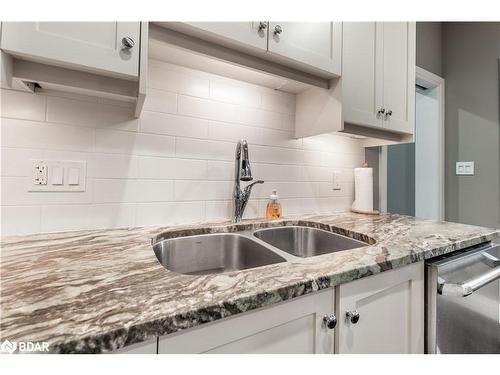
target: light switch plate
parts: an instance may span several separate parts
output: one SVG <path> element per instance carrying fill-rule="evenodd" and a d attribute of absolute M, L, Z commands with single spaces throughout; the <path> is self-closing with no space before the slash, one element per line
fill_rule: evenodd
<path fill-rule="evenodd" d="M 81 192 L 85 191 L 86 185 L 86 161 L 60 160 L 31 160 L 31 164 L 34 178 L 29 182 L 28 191 L 33 192 Z M 41 177 L 40 166 L 43 166 L 42 171 L 45 171 L 45 175 Z"/>
<path fill-rule="evenodd" d="M 50 183 L 53 185 L 63 185 L 64 179 L 64 168 L 60 166 L 53 166 L 50 171 Z"/>
<path fill-rule="evenodd" d="M 456 162 L 456 175 L 474 175 L 474 163 L 473 161 L 469 161 L 465 162 L 461 161 L 462 162 Z"/>

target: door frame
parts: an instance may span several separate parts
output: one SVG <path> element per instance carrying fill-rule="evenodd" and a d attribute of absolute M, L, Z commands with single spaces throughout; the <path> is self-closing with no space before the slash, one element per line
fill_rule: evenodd
<path fill-rule="evenodd" d="M 416 78 L 415 83 L 428 89 L 435 89 L 437 94 L 439 109 L 438 118 L 438 122 L 440 138 L 439 167 L 440 171 L 439 176 L 439 216 L 438 220 L 445 220 L 445 79 L 429 71 L 417 66 L 416 69 Z M 381 212 L 387 212 L 387 146 L 380 147 L 379 162 L 379 208 Z M 416 128 L 415 130 L 415 138 L 416 136 Z"/>

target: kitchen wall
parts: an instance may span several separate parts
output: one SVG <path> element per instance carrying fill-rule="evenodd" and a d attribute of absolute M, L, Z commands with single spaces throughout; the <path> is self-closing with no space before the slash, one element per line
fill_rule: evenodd
<path fill-rule="evenodd" d="M 499 120 L 499 87 L 500 23 L 476 22 L 443 23 L 443 68 L 446 81 L 445 127 L 446 139 L 446 220 L 495 227 L 500 227 L 500 170 L 499 147 L 500 143 Z M 475 176 L 455 176 L 455 161 L 475 161 Z"/>
<path fill-rule="evenodd" d="M 295 99 L 294 95 L 150 59 L 149 66 L 149 92 L 141 119 L 133 119 L 131 107 L 121 102 L 43 91 L 37 95 L 5 89 L 1 90 L 1 203 L 2 235 L 11 234 L 142 225 L 160 225 L 225 220 L 231 218 L 231 203 L 234 151 L 238 138 L 246 138 L 249 142 L 254 178 L 266 180 L 266 184 L 255 186 L 245 217 L 262 217 L 270 190 L 276 188 L 282 200 L 285 215 L 341 211 L 349 209 L 353 199 L 353 168 L 362 164 L 365 152 L 357 139 L 336 135 L 326 135 L 304 139 L 293 140 Z M 29 159 L 64 160 L 85 160 L 87 164 L 86 192 L 77 193 L 27 192 L 31 174 Z M 340 191 L 332 191 L 333 170 L 339 171 Z"/>
<path fill-rule="evenodd" d="M 442 66 L 442 22 L 416 22 L 416 65 L 435 74 L 441 76 L 443 71 Z"/>

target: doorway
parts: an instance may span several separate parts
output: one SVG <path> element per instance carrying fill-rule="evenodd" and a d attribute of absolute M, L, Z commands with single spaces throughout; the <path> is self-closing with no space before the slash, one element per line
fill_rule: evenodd
<path fill-rule="evenodd" d="M 444 220 L 444 79 L 417 66 L 416 73 L 416 108 L 415 143 L 393 145 L 381 147 L 379 162 L 380 178 L 379 200 L 381 211 L 414 216 L 425 219 Z"/>

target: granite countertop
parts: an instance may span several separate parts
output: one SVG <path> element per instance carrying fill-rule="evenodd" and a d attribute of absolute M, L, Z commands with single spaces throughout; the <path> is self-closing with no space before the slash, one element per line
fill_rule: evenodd
<path fill-rule="evenodd" d="M 198 233 L 231 232 L 269 226 L 264 220 L 245 221 L 240 224 L 221 223 L 179 227 L 150 227 L 104 230 L 91 230 L 32 235 L 3 237 L 1 243 L 1 304 L 0 339 L 15 341 L 44 341 L 49 343 L 49 351 L 58 353 L 79 352 L 107 352 L 121 347 L 278 302 L 456 250 L 500 237 L 500 229 L 490 229 L 453 223 L 426 221 L 399 215 L 372 216 L 348 213 L 325 216 L 306 216 L 274 222 L 271 226 L 301 224 L 317 227 L 367 241 L 372 245 L 361 248 L 241 271 L 212 275 L 195 276 L 178 274 L 167 270 L 158 262 L 151 246 L 151 240 Z"/>

